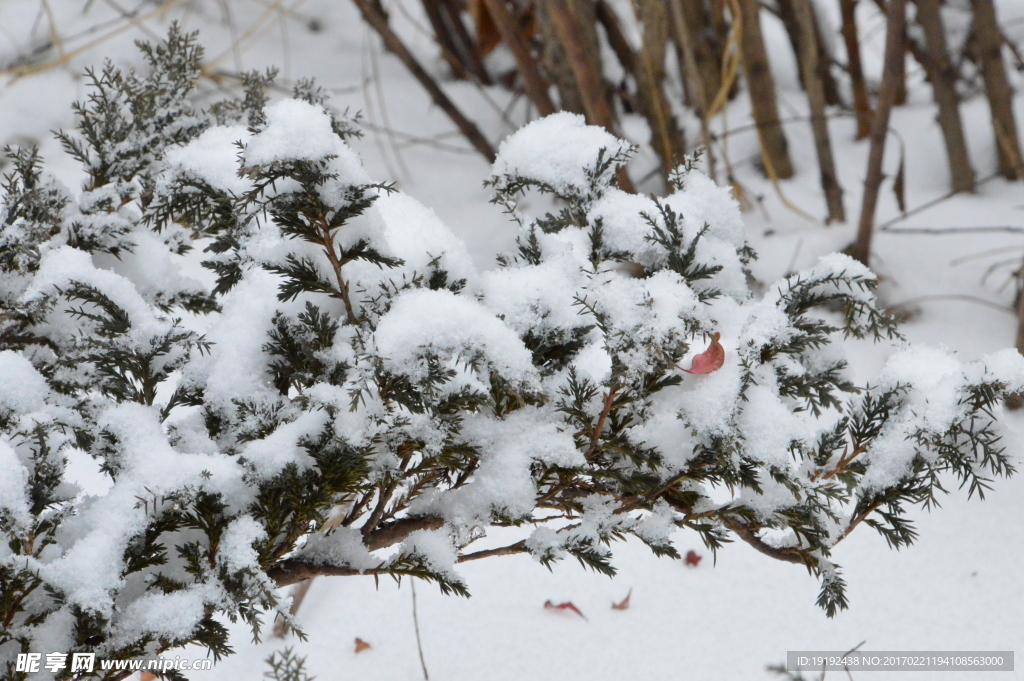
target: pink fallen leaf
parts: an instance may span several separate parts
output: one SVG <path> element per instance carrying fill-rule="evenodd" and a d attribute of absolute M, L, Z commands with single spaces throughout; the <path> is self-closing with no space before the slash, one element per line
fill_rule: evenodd
<path fill-rule="evenodd" d="M 723 366 L 725 358 L 725 352 L 723 347 L 719 342 L 720 334 L 715 332 L 707 349 L 693 358 L 690 370 L 684 369 L 682 370 L 691 374 L 709 374 L 717 370 Z"/>
<path fill-rule="evenodd" d="M 585 620 L 587 619 L 579 609 L 571 602 L 566 602 L 556 605 L 551 600 L 547 600 L 544 604 L 544 609 L 552 609 L 573 612 Z"/>
<path fill-rule="evenodd" d="M 685 564 L 688 566 L 694 567 L 698 566 L 703 557 L 697 554 L 694 550 L 689 550 L 685 557 Z"/>
<path fill-rule="evenodd" d="M 630 604 L 631 592 L 631 588 L 625 598 L 621 602 L 617 603 L 613 603 L 611 607 L 616 610 L 625 610 L 629 608 Z"/>

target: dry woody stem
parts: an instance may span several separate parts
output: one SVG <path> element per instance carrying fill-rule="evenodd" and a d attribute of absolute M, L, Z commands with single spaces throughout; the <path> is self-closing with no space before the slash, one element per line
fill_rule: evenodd
<path fill-rule="evenodd" d="M 874 219 L 880 186 L 883 178 L 882 166 L 891 108 L 896 102 L 902 72 L 900 66 L 904 60 L 905 24 L 905 0 L 890 0 L 888 8 L 886 45 L 883 70 L 883 76 L 877 109 L 873 123 L 867 171 L 857 238 L 850 251 L 850 255 L 866 265 L 869 263 Z"/>
<path fill-rule="evenodd" d="M 387 17 L 379 5 L 373 0 L 354 0 L 366 20 L 381 37 L 387 50 L 396 55 L 430 95 L 433 100 L 449 117 L 478 152 L 489 162 L 495 161 L 495 152 L 493 148 L 474 123 L 465 116 L 443 91 L 437 83 L 416 59 L 403 42 L 391 28 Z"/>

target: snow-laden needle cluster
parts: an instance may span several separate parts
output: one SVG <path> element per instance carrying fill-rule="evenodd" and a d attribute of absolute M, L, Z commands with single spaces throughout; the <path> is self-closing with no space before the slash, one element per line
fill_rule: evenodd
<path fill-rule="evenodd" d="M 188 100 L 202 56 L 192 37 L 173 31 L 165 44 L 143 47 L 152 69 L 145 77 L 107 66 L 93 74 L 90 98 L 77 107 L 78 128 L 60 136 L 89 179 L 77 194 L 45 174 L 33 149 L 15 149 L 0 216 L 0 573 L 0 676 L 21 679 L 10 662 L 21 651 L 95 652 L 105 658 L 147 656 L 190 641 L 227 654 L 223 616 L 252 623 L 281 606 L 275 588 L 320 574 L 415 576 L 465 595 L 459 561 L 526 552 L 547 566 L 567 556 L 612 575 L 611 544 L 632 534 L 660 555 L 679 558 L 671 538 L 680 527 L 698 533 L 711 550 L 736 536 L 770 556 L 804 565 L 822 579 L 820 603 L 829 613 L 846 606 L 842 579 L 830 559 L 834 545 L 864 522 L 897 548 L 914 540 L 906 508 L 933 503 L 946 471 L 980 493 L 991 475 L 1013 472 L 1000 444 L 1000 399 L 1024 386 L 1024 360 L 1013 349 L 967 364 L 938 350 L 900 345 L 870 388 L 849 382 L 840 341 L 847 336 L 898 340 L 892 321 L 874 305 L 872 272 L 836 254 L 751 296 L 743 224 L 735 200 L 687 162 L 674 174 L 674 191 L 663 199 L 626 193 L 616 187 L 616 168 L 632 153 L 629 144 L 564 112 L 533 122 L 503 142 L 489 185 L 519 231 L 518 247 L 491 270 L 478 271 L 460 240 L 426 207 L 370 179 L 347 142 L 355 122 L 330 112 L 317 88 L 304 82 L 290 99 L 269 103 L 263 94 L 269 75 L 249 74 L 246 97 L 199 111 Z M 67 459 L 94 460 L 107 484 L 83 492 L 69 479 Z M 197 246 L 217 281 L 210 288 L 182 273 Z M 474 546 L 492 526 L 514 527 L 519 540 L 496 548 Z M 527 193 L 553 211 L 532 217 L 520 205 Z"/>

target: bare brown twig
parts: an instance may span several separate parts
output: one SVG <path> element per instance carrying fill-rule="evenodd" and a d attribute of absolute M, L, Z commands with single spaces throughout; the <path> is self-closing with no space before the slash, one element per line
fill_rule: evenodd
<path fill-rule="evenodd" d="M 474 123 L 461 112 L 414 56 L 404 43 L 391 28 L 387 17 L 379 6 L 371 0 L 353 0 L 361 12 L 364 18 L 381 37 L 386 48 L 398 57 L 429 94 L 434 102 L 443 110 L 475 148 L 489 162 L 493 163 L 496 156 L 494 149 Z"/>
<path fill-rule="evenodd" d="M 869 262 L 873 229 L 879 190 L 883 178 L 882 166 L 890 112 L 897 99 L 900 76 L 899 64 L 904 62 L 906 13 L 904 0 L 890 0 L 888 7 L 887 24 L 887 33 L 882 84 L 876 113 L 872 125 L 871 144 L 857 239 L 849 254 L 867 266 Z"/>

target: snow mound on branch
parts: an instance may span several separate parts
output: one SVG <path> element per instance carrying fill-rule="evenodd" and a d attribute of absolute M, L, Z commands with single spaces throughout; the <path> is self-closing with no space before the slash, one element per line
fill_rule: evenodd
<path fill-rule="evenodd" d="M 727 432 L 736 409 L 736 401 L 742 386 L 742 375 L 738 363 L 728 361 L 729 354 L 727 350 L 727 362 L 723 367 L 714 373 L 696 378 L 687 382 L 695 384 L 693 389 L 685 392 L 679 398 L 679 416 L 703 436 L 716 436 Z"/>
<path fill-rule="evenodd" d="M 338 208 L 346 206 L 350 201 L 352 188 L 370 184 L 371 180 L 355 151 L 333 131 L 331 118 L 322 108 L 301 100 L 289 99 L 276 102 L 265 109 L 266 124 L 262 130 L 251 137 L 242 155 L 243 165 L 249 167 L 304 161 L 324 163 L 324 171 L 332 176 L 330 180 L 318 186 L 316 190 L 324 202 Z M 283 192 L 292 191 L 298 186 L 292 181 L 283 181 L 277 189 Z"/>
<path fill-rule="evenodd" d="M 190 586 L 183 590 L 170 593 L 147 593 L 130 604 L 121 615 L 114 629 L 113 642 L 123 644 L 130 642 L 143 632 L 170 639 L 187 638 L 204 617 L 206 603 L 221 600 L 218 588 L 204 584 Z"/>
<path fill-rule="evenodd" d="M 313 462 L 311 458 L 300 446 L 302 439 L 321 430 L 327 422 L 328 416 L 324 410 L 303 413 L 293 422 L 282 425 L 265 437 L 246 444 L 241 452 L 248 462 L 254 466 L 257 476 L 262 479 L 269 479 L 280 472 L 289 464 L 297 464 L 300 470 L 309 467 Z"/>
<path fill-rule="evenodd" d="M 694 292 L 680 275 L 669 270 L 663 270 L 645 279 L 639 279 L 614 276 L 593 287 L 592 294 L 596 300 L 595 307 L 609 318 L 616 331 L 635 334 L 646 341 L 651 341 L 658 337 L 680 332 L 683 327 L 681 320 L 694 318 L 707 319 L 707 313 Z"/>
<path fill-rule="evenodd" d="M 13 351 L 8 350 L 0 352 L 0 409 L 7 409 L 20 413 L 26 413 L 42 409 L 49 391 L 45 379 L 25 357 Z M 7 470 L 1 465 L 0 470 Z"/>
<path fill-rule="evenodd" d="M 463 279 L 473 280 L 476 275 L 476 269 L 465 243 L 432 210 L 413 198 L 400 192 L 382 193 L 373 204 L 382 217 L 385 237 L 391 254 L 405 262 L 400 271 L 423 274 L 432 260 L 437 259 L 436 267 L 448 271 L 449 281 Z M 395 270 L 388 270 L 386 274 L 394 278 Z M 364 269 L 370 265 L 363 264 Z"/>
<path fill-rule="evenodd" d="M 969 387 L 986 382 L 999 382 L 1016 391 L 1024 384 L 1024 358 L 1015 349 L 1007 349 L 966 364 L 959 361 L 951 352 L 922 345 L 912 345 L 904 348 L 888 358 L 878 378 L 880 389 L 895 389 L 898 385 L 904 389 L 903 405 L 898 414 L 888 422 L 865 456 L 870 464 L 862 484 L 866 489 L 881 488 L 895 484 L 908 475 L 914 458 L 919 455 L 933 460 L 936 456 L 918 445 L 918 435 L 928 438 L 940 438 L 952 426 L 967 418 L 971 411 Z"/>
<path fill-rule="evenodd" d="M 75 647 L 76 643 L 74 634 L 76 621 L 70 606 L 65 605 L 38 624 L 31 628 L 31 640 L 30 649 L 38 651 L 65 651 Z M 33 680 L 48 681 L 56 677 L 54 673 L 47 671 L 43 666 L 38 674 L 32 674 Z"/>
<path fill-rule="evenodd" d="M 443 528 L 439 530 L 418 530 L 411 533 L 400 546 L 400 551 L 392 559 L 402 556 L 416 555 L 422 558 L 424 563 L 431 571 L 443 575 L 448 579 L 454 581 L 462 581 L 454 569 L 456 563 L 457 551 L 448 530 Z"/>
<path fill-rule="evenodd" d="M 805 437 L 810 425 L 798 412 L 794 412 L 780 397 L 772 376 L 764 376 L 766 384 L 750 386 L 744 394 L 746 401 L 736 422 L 745 439 L 745 450 L 748 455 L 772 468 L 784 470 L 790 466 L 791 458 L 789 451 L 791 443 Z"/>
<path fill-rule="evenodd" d="M 904 348 L 887 359 L 878 378 L 879 386 L 883 388 L 905 387 L 905 407 L 885 425 L 881 433 L 865 456 L 870 463 L 862 484 L 867 488 L 882 488 L 896 483 L 908 474 L 913 459 L 924 450 L 917 446 L 914 437 L 917 432 L 943 433 L 949 425 L 968 412 L 968 406 L 962 403 L 963 390 L 968 384 L 961 362 L 949 352 L 931 347 L 915 345 Z"/>
<path fill-rule="evenodd" d="M 346 566 L 361 571 L 370 570 L 381 566 L 382 561 L 370 553 L 363 541 L 361 530 L 350 527 L 336 527 L 331 533 L 310 542 L 299 554 L 300 559 L 316 563 L 338 566 Z"/>
<path fill-rule="evenodd" d="M 448 291 L 416 289 L 403 294 L 396 299 L 389 312 L 381 318 L 375 333 L 376 345 L 386 367 L 421 381 L 427 376 L 425 355 L 438 352 L 444 359 L 460 360 L 464 363 L 482 358 L 508 380 L 520 383 L 532 383 L 537 379 L 529 352 L 515 333 L 481 304 L 469 297 L 456 295 Z"/>
<path fill-rule="evenodd" d="M 350 174 L 340 179 L 351 184 L 366 184 L 371 182 L 354 151 L 335 134 L 331 126 L 331 117 L 320 107 L 298 99 L 285 99 L 269 105 L 264 111 L 266 122 L 264 129 L 252 137 L 247 145 L 243 156 L 245 165 L 250 166 L 292 161 L 315 161 L 337 155 L 343 164 L 338 167 L 348 170 Z"/>
<path fill-rule="evenodd" d="M 33 282 L 22 295 L 21 302 L 31 302 L 55 293 L 59 289 L 78 283 L 93 287 L 102 293 L 127 314 L 132 327 L 130 336 L 146 342 L 150 336 L 160 335 L 170 327 L 169 323 L 156 317 L 152 308 L 139 293 L 130 280 L 115 273 L 95 266 L 90 255 L 84 251 L 68 246 L 62 246 L 45 254 L 41 260 L 39 270 Z M 60 320 L 55 324 L 67 326 L 72 333 L 76 327 L 70 321 Z"/>
<path fill-rule="evenodd" d="M 12 518 L 17 524 L 26 529 L 30 527 L 32 522 L 28 498 L 26 494 L 29 478 L 28 471 L 21 462 L 16 452 L 5 441 L 0 440 L 0 489 L 0 510 L 4 511 L 0 517 L 6 516 Z"/>
<path fill-rule="evenodd" d="M 248 568 L 259 571 L 259 566 L 257 553 L 252 544 L 256 541 L 262 539 L 267 535 L 263 526 L 250 515 L 246 514 L 232 520 L 221 537 L 218 547 L 218 559 L 230 569 L 236 571 Z"/>
<path fill-rule="evenodd" d="M 820 257 L 812 268 L 806 269 L 779 281 L 766 292 L 764 300 L 776 303 L 783 299 L 788 287 L 797 282 L 821 280 L 817 285 L 822 293 L 842 292 L 850 295 L 860 301 L 871 302 L 875 300 L 875 293 L 867 287 L 852 287 L 843 283 L 839 277 L 869 281 L 876 281 L 876 275 L 863 264 L 849 256 L 841 253 L 832 253 Z"/>
<path fill-rule="evenodd" d="M 572 366 L 580 377 L 590 380 L 594 384 L 602 384 L 610 377 L 613 367 L 612 358 L 604 344 L 604 339 L 592 331 L 588 335 L 590 341 L 573 357 Z"/>
<path fill-rule="evenodd" d="M 207 130 L 186 145 L 169 149 L 165 154 L 164 161 L 169 170 L 190 174 L 204 181 L 213 187 L 237 196 L 243 194 L 251 189 L 251 182 L 238 176 L 237 143 L 244 143 L 250 139 L 251 133 L 245 126 L 215 126 Z"/>
<path fill-rule="evenodd" d="M 1024 356 L 1014 348 L 1006 348 L 997 352 L 983 356 L 978 362 L 973 362 L 965 368 L 965 373 L 970 381 L 974 382 L 1000 380 L 1012 387 L 1019 386 L 1024 386 Z"/>
<path fill-rule="evenodd" d="M 742 248 L 745 244 L 744 224 L 739 204 L 729 188 L 720 186 L 701 172 L 694 169 L 687 172 L 684 187 L 665 198 L 664 202 L 675 211 L 683 215 L 686 221 L 688 236 L 693 237 L 704 225 L 708 225 L 708 235 L 729 244 L 734 255 L 736 249 Z"/>
<path fill-rule="evenodd" d="M 225 296 L 220 319 L 207 335 L 207 339 L 218 346 L 219 352 L 194 358 L 185 371 L 185 379 L 205 386 L 206 399 L 213 405 L 230 409 L 233 399 L 245 396 L 259 396 L 275 400 L 278 392 L 270 386 L 267 370 L 267 357 L 263 351 L 275 311 L 283 306 L 275 299 L 280 278 L 262 269 L 253 269 L 246 273 L 242 281 Z"/>
<path fill-rule="evenodd" d="M 113 595 L 125 585 L 121 575 L 124 551 L 130 539 L 146 528 L 149 508 L 142 500 L 154 504 L 161 495 L 173 493 L 189 485 L 214 493 L 221 492 L 231 508 L 238 509 L 248 506 L 253 492 L 242 485 L 242 470 L 232 458 L 222 455 L 181 454 L 172 449 L 162 431 L 157 409 L 137 404 L 126 403 L 109 408 L 97 420 L 101 429 L 114 435 L 125 455 L 121 463 L 123 472 L 107 495 L 88 500 L 80 506 L 81 514 L 66 525 L 66 550 L 57 559 L 39 565 L 41 576 L 64 591 L 68 602 L 110 616 L 114 609 Z"/>
<path fill-rule="evenodd" d="M 588 216 L 592 219 L 601 221 L 605 242 L 611 251 L 626 251 L 632 254 L 638 263 L 645 266 L 650 266 L 657 260 L 657 249 L 647 238 L 652 228 L 643 215 L 654 216 L 658 214 L 657 204 L 649 196 L 628 193 L 616 188 L 611 188 L 594 204 Z"/>
<path fill-rule="evenodd" d="M 579 309 L 573 302 L 573 295 L 580 285 L 580 276 L 571 276 L 576 268 L 568 268 L 558 259 L 552 258 L 540 264 L 494 270 L 482 273 L 481 282 L 487 306 L 505 319 L 505 323 L 522 335 L 530 331 L 541 332 L 550 329 L 574 328 L 586 325 L 588 321 L 579 315 Z"/>
<path fill-rule="evenodd" d="M 593 170 L 593 161 L 602 149 L 606 159 L 629 151 L 632 145 L 597 126 L 588 126 L 583 115 L 561 112 L 531 122 L 504 140 L 500 146 L 492 173 L 499 181 L 508 176 L 528 177 L 547 184 L 560 194 L 587 194 L 591 181 L 586 170 Z"/>
<path fill-rule="evenodd" d="M 536 489 L 530 473 L 530 464 L 535 461 L 549 465 L 570 468 L 585 465 L 584 455 L 577 448 L 571 435 L 559 429 L 559 425 L 550 418 L 553 414 L 550 410 L 530 407 L 517 410 L 501 421 L 481 414 L 466 419 L 463 435 L 480 453 L 480 463 L 471 481 L 464 486 L 442 494 L 435 500 L 428 500 L 421 506 L 414 507 L 411 512 L 437 514 L 455 524 L 468 526 L 489 521 L 491 514 L 496 511 L 515 518 L 528 516 L 535 506 Z"/>
<path fill-rule="evenodd" d="M 133 245 L 131 251 L 121 252 L 117 258 L 105 253 L 93 254 L 93 260 L 99 268 L 109 269 L 131 281 L 137 292 L 147 300 L 155 300 L 162 293 L 168 290 L 195 291 L 203 291 L 203 286 L 199 281 L 182 275 L 179 256 L 172 254 L 163 239 L 155 233 L 146 231 L 138 231 L 132 234 Z"/>

